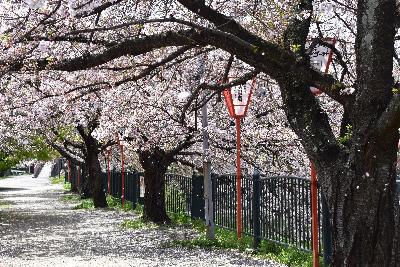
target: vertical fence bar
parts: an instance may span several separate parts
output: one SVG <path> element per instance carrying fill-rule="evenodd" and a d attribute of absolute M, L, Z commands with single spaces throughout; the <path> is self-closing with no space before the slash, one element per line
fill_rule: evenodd
<path fill-rule="evenodd" d="M 311 228 L 309 228 L 310 224 L 310 218 L 309 214 L 310 206 L 309 204 L 311 200 L 308 188 L 306 190 L 305 185 L 303 181 L 302 184 L 303 194 L 305 194 L 306 198 L 305 197 L 306 208 L 303 207 L 303 221 L 304 219 L 303 225 L 305 225 L 307 226 L 305 231 L 302 232 L 305 234 L 304 240 L 306 243 L 306 249 L 310 249 L 310 241 L 309 243 L 310 237 L 310 232 Z"/>
<path fill-rule="evenodd" d="M 217 221 L 216 212 L 216 189 L 215 178 L 215 174 L 212 173 L 211 176 L 212 193 L 213 210 L 213 211 L 214 224 L 218 224 L 215 222 Z"/>
<path fill-rule="evenodd" d="M 124 153 L 123 146 L 121 143 L 120 147 L 121 153 L 121 187 L 122 185 L 121 192 L 121 196 L 122 208 L 124 208 L 125 200 L 125 174 Z"/>
<path fill-rule="evenodd" d="M 288 179 L 284 179 L 282 182 L 283 197 L 282 201 L 283 205 L 282 214 L 282 222 L 281 220 L 282 226 L 282 233 L 284 236 L 285 243 L 288 243 L 288 234 L 286 221 L 287 215 L 286 217 L 288 206 L 287 190 L 288 186 Z"/>
<path fill-rule="evenodd" d="M 131 193 L 131 188 L 130 184 L 131 185 L 130 173 L 131 172 L 127 171 L 125 173 L 125 197 L 126 201 L 128 201 L 132 202 Z"/>
<path fill-rule="evenodd" d="M 178 196 L 177 185 L 177 176 L 173 174 L 171 176 L 172 180 L 171 185 L 173 186 L 171 186 L 173 201 L 172 200 L 173 206 L 173 211 L 176 212 L 178 211 L 178 201 L 177 194 Z"/>
<path fill-rule="evenodd" d="M 170 195 L 168 191 L 166 190 L 170 190 L 170 185 L 169 174 L 167 174 L 165 175 L 166 191 L 165 197 L 166 199 L 166 207 L 167 211 L 171 212 L 170 205 L 171 201 L 170 199 Z"/>
<path fill-rule="evenodd" d="M 267 228 L 267 224 L 269 227 L 271 225 L 271 221 L 269 217 L 269 213 L 270 211 L 268 207 L 270 201 L 269 198 L 269 191 L 268 187 L 269 183 L 269 179 L 260 179 L 260 189 L 262 193 L 261 198 L 261 202 L 263 217 L 263 222 L 262 220 L 263 228 L 263 238 L 269 239 L 269 229 L 270 227 Z"/>
<path fill-rule="evenodd" d="M 204 197 L 203 199 L 204 191 L 203 184 L 203 179 L 201 176 L 193 175 L 192 178 L 192 196 L 191 217 L 193 218 L 204 219 Z"/>
<path fill-rule="evenodd" d="M 80 175 L 81 169 L 79 165 L 78 164 L 77 179 L 77 184 L 78 192 L 79 192 L 81 187 L 80 182 L 81 184 L 80 179 Z"/>
<path fill-rule="evenodd" d="M 253 185 L 252 183 L 253 191 L 252 203 L 253 223 L 253 232 L 254 236 L 253 247 L 254 249 L 258 249 L 260 244 L 261 239 L 260 218 L 260 196 L 261 198 L 260 189 L 260 175 L 257 169 L 254 173 L 253 176 Z"/>
<path fill-rule="evenodd" d="M 228 176 L 224 179 L 227 181 L 223 184 L 223 190 L 221 193 L 221 198 L 223 205 L 223 209 L 221 215 L 223 220 L 223 226 L 234 228 L 233 221 L 231 217 L 232 211 L 231 207 L 232 203 L 232 200 L 229 188 L 230 184 L 230 176 Z M 226 197 L 222 196 L 225 192 Z"/>
<path fill-rule="evenodd" d="M 108 150 L 107 161 L 107 192 L 110 196 L 111 193 L 111 189 L 110 186 L 111 181 L 110 164 L 111 150 L 112 149 Z"/>
<path fill-rule="evenodd" d="M 68 182 L 71 183 L 71 162 L 72 161 L 68 160 Z"/>
<path fill-rule="evenodd" d="M 132 178 L 131 179 L 132 185 L 131 183 L 132 197 L 132 203 L 134 210 L 138 201 L 137 188 L 137 181 L 136 183 L 137 176 L 137 172 L 136 170 L 132 172 L 131 175 Z"/>
<path fill-rule="evenodd" d="M 215 173 L 214 178 L 214 192 L 216 192 L 212 195 L 214 195 L 214 208 L 215 216 L 214 216 L 216 224 L 220 225 L 220 215 L 219 210 L 220 212 L 219 192 L 219 178 Z"/>
<path fill-rule="evenodd" d="M 292 226 L 294 221 L 293 219 L 293 215 L 291 214 L 295 213 L 292 211 L 294 210 L 293 203 L 293 194 L 292 192 L 293 188 L 292 179 L 289 179 L 288 182 L 287 194 L 289 199 L 288 200 L 288 213 L 287 211 L 288 223 L 287 225 L 288 229 L 288 238 L 290 243 L 293 244 L 293 230 Z"/>
<path fill-rule="evenodd" d="M 274 240 L 279 240 L 279 207 L 277 203 L 277 199 L 280 197 L 278 196 L 279 192 L 277 190 L 277 179 L 274 178 L 272 181 L 273 181 L 273 186 L 272 205 L 271 210 L 273 211 L 272 216 L 272 220 L 274 221 L 273 226 L 274 224 L 273 232 Z"/>
<path fill-rule="evenodd" d="M 297 180 L 293 180 L 293 211 L 295 215 L 293 222 L 293 242 L 297 247 L 298 237 L 297 227 L 298 223 L 298 195 Z"/>

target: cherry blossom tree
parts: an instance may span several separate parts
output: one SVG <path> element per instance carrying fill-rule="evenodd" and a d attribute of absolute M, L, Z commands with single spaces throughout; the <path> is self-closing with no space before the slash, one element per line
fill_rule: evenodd
<path fill-rule="evenodd" d="M 43 78 L 36 84 L 30 80 L 30 75 L 26 75 L 22 82 L 28 88 L 16 90 L 11 86 L 3 90 L 3 95 L 9 97 L 3 100 L 2 106 L 7 119 L 19 127 L 20 134 L 40 135 L 54 149 L 74 164 L 82 169 L 81 183 L 77 189 L 83 198 L 93 197 L 95 207 L 103 207 L 107 206 L 102 182 L 100 178 L 100 171 L 99 154 L 116 141 L 108 139 L 104 144 L 99 142 L 92 136 L 92 132 L 99 126 L 98 120 L 102 108 L 99 96 L 93 93 L 82 96 L 83 92 L 77 92 L 67 81 L 57 80 L 57 76 Z M 17 80 L 14 84 L 22 85 Z"/>
<path fill-rule="evenodd" d="M 15 16 L 3 31 L 2 45 L 5 51 L 1 59 L 3 72 L 28 70 L 38 72 L 51 69 L 57 71 L 79 71 L 90 69 L 97 80 L 102 70 L 118 69 L 122 71 L 120 76 L 111 77 L 108 83 L 96 82 L 96 86 L 104 88 L 118 86 L 126 80 L 136 81 L 153 70 L 166 64 L 173 55 L 168 48 L 186 49 L 189 54 L 194 49 L 216 47 L 229 53 L 276 82 L 279 87 L 282 100 L 282 106 L 291 127 L 298 137 L 307 156 L 315 163 L 322 189 L 327 198 L 333 221 L 333 264 L 348 266 L 357 265 L 368 266 L 373 265 L 396 266 L 399 261 L 399 207 L 395 187 L 396 166 L 400 123 L 399 97 L 396 81 L 397 73 L 393 59 L 396 58 L 397 8 L 395 0 L 335 1 L 330 2 L 306 0 L 293 1 L 224 1 L 177 0 L 173 1 L 127 1 L 105 2 L 89 1 L 90 4 L 71 1 L 66 12 L 61 12 L 61 8 L 66 6 L 64 2 L 43 6 L 41 2 L 31 2 L 21 5 L 23 16 Z M 308 38 L 314 39 L 311 45 L 319 44 L 333 49 L 335 54 L 334 72 L 330 75 L 323 75 L 310 65 L 310 49 L 305 49 Z M 168 53 L 149 64 L 142 65 L 134 59 L 143 59 L 143 55 L 155 55 L 164 51 Z M 340 130 L 326 112 L 334 110 L 342 114 Z M 335 49 L 321 37 L 339 35 L 339 46 Z M 326 94 L 327 99 L 319 99 L 310 92 L 309 86 L 317 87 Z M 48 49 L 52 54 L 45 57 L 38 50 Z M 28 28 L 24 28 L 26 20 L 31 22 Z M 5 10 L 14 9 L 8 5 Z"/>

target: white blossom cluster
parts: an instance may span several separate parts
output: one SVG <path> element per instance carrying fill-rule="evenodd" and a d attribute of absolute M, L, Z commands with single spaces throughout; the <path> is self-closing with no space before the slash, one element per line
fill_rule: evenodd
<path fill-rule="evenodd" d="M 193 48 L 170 60 L 165 59 L 180 49 L 175 47 L 164 47 L 133 55 L 129 53 L 93 67 L 84 67 L 85 58 L 98 56 L 98 60 L 104 60 L 104 52 L 123 43 L 157 34 L 202 27 L 217 29 L 214 25 L 184 8 L 175 1 L 111 1 L 103 0 L 81 1 L 70 0 L 64 1 L 27 0 L 14 4 L 10 1 L 1 1 L 0 6 L 0 48 L 4 52 L 0 55 L 2 124 L 1 138 L 16 137 L 24 141 L 31 134 L 43 134 L 47 139 L 62 145 L 64 141 L 54 135 L 54 130 L 72 140 L 82 142 L 76 130 L 77 126 L 89 127 L 94 120 L 99 122 L 92 134 L 101 144 L 114 142 L 117 134 L 126 147 L 126 159 L 137 167 L 137 152 L 158 147 L 166 151 L 173 150 L 188 139 L 192 144 L 175 155 L 177 159 L 201 168 L 202 160 L 201 104 L 208 95 L 216 94 L 208 100 L 208 112 L 210 143 L 209 155 L 213 162 L 213 169 L 218 172 L 232 172 L 235 168 L 236 129 L 228 115 L 224 101 L 213 88 L 221 82 L 230 55 L 216 47 L 200 46 Z M 299 139 L 291 129 L 285 115 L 278 85 L 268 75 L 258 74 L 248 115 L 242 122 L 242 150 L 243 166 L 251 171 L 255 167 L 269 174 L 291 174 L 307 176 L 309 163 Z M 309 39 L 320 36 L 337 38 L 337 48 L 349 68 L 342 82 L 348 86 L 341 94 L 356 94 L 352 84 L 355 71 L 353 50 L 355 25 L 354 1 L 320 1 L 314 1 L 314 9 L 300 14 L 299 20 L 312 19 Z M 281 45 L 284 32 L 297 7 L 292 1 L 261 1 L 210 1 L 209 6 L 240 23 L 243 27 L 274 44 Z M 322 107 L 328 114 L 333 131 L 338 136 L 342 112 L 340 105 L 327 96 L 323 95 L 318 99 Z M 235 58 L 228 76 L 239 78 L 255 69 Z M 79 59 L 73 67 L 80 67 L 74 71 L 52 70 L 52 66 L 74 59 Z M 340 79 L 343 68 L 335 55 L 330 71 L 335 78 Z M 24 64 L 22 71 L 16 72 L 11 70 L 18 64 Z M 115 146 L 113 152 L 117 166 L 118 150 Z M 199 57 L 205 58 L 204 66 L 198 66 Z M 199 68 L 204 68 L 204 73 L 196 78 Z M 202 84 L 206 86 L 199 91 L 197 87 Z M 47 64 L 45 68 L 40 68 L 40 64 Z M 181 23 L 173 20 L 186 21 Z"/>

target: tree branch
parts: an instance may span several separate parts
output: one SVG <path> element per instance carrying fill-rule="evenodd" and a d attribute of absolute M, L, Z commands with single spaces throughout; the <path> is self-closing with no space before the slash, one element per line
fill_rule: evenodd
<path fill-rule="evenodd" d="M 400 127 L 400 93 L 396 93 L 389 104 L 387 108 L 382 114 L 377 123 L 376 127 L 378 136 L 378 140 L 385 140 L 385 136 L 388 134 L 392 134 L 393 131 L 397 131 Z"/>
<path fill-rule="evenodd" d="M 86 11 L 76 14 L 75 18 L 81 18 L 88 17 L 92 15 L 98 14 L 102 12 L 108 8 L 112 6 L 116 5 L 125 0 L 116 0 L 114 1 L 107 2 L 99 6 L 94 8 L 94 9 L 90 11 Z"/>

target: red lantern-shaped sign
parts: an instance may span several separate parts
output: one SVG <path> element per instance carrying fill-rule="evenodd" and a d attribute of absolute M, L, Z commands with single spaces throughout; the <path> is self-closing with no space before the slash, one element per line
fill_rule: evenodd
<path fill-rule="evenodd" d="M 253 80 L 249 81 L 244 85 L 234 86 L 236 87 L 225 89 L 223 92 L 224 96 L 228 109 L 230 117 L 236 119 L 237 145 L 237 179 L 236 183 L 237 197 L 237 219 L 236 217 L 237 225 L 237 236 L 240 240 L 242 229 L 242 202 L 241 183 L 240 160 L 240 122 L 241 118 L 245 117 L 247 112 L 251 97 L 253 89 L 255 85 L 255 77 Z M 228 81 L 234 80 L 233 78 L 229 78 Z"/>
<path fill-rule="evenodd" d="M 321 73 L 327 74 L 329 70 L 330 62 L 331 64 L 333 56 L 333 52 L 330 48 L 323 46 L 317 45 L 313 50 L 311 55 L 310 56 L 311 65 L 317 70 L 323 72 Z M 336 42 L 336 38 L 324 38 L 323 41 L 324 41 L 334 46 L 335 46 Z M 312 94 L 317 95 L 318 95 L 323 93 L 319 89 L 314 87 L 310 87 Z M 306 47 L 307 48 L 311 45 L 312 41 L 311 40 L 307 42 Z"/>
<path fill-rule="evenodd" d="M 228 88 L 223 91 L 224 96 L 228 109 L 229 114 L 231 118 L 240 118 L 245 117 L 247 112 L 251 97 L 253 89 L 255 85 L 255 78 L 252 79 L 245 84 L 232 87 L 233 88 Z M 232 81 L 235 78 L 228 78 L 228 82 Z"/>

